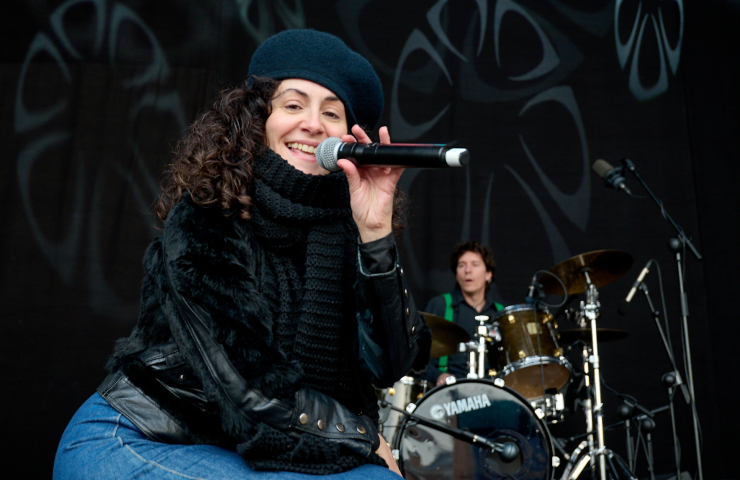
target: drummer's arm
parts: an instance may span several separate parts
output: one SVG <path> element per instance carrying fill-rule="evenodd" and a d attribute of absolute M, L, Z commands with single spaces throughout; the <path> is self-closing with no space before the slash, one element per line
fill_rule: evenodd
<path fill-rule="evenodd" d="M 427 362 L 431 340 L 431 335 L 422 317 L 418 314 L 397 252 L 393 235 L 389 234 L 381 239 L 359 245 L 359 270 L 356 288 L 357 294 L 360 353 L 363 361 L 373 379 L 374 385 L 379 388 L 390 386 L 398 379 L 412 370 L 423 370 Z"/>

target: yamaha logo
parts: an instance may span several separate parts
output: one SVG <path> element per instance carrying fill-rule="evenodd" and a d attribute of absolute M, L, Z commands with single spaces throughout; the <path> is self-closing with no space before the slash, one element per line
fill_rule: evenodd
<path fill-rule="evenodd" d="M 491 402 L 486 394 L 463 398 L 458 400 L 440 405 L 438 404 L 432 406 L 430 410 L 430 414 L 433 418 L 438 420 L 444 417 L 445 415 L 449 416 L 456 414 L 472 411 L 491 406 Z"/>

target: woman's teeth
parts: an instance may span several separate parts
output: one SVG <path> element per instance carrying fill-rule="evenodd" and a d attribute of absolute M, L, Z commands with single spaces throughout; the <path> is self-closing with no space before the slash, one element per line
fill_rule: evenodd
<path fill-rule="evenodd" d="M 287 143 L 288 148 L 292 149 L 296 149 L 309 154 L 315 154 L 316 147 L 311 146 L 295 142 L 289 142 L 291 143 Z"/>

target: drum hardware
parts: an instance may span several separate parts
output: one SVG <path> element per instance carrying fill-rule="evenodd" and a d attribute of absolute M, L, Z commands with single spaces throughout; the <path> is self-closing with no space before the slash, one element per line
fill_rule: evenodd
<path fill-rule="evenodd" d="M 553 469 L 559 465 L 559 458 L 553 454 L 553 445 L 546 424 L 540 420 L 524 397 L 506 386 L 501 379 L 462 379 L 453 384 L 438 386 L 425 395 L 415 404 L 409 405 L 410 415 L 406 415 L 393 440 L 393 450 L 398 459 L 399 468 L 407 480 L 417 480 L 447 478 L 516 478 L 520 480 L 548 480 L 553 478 Z"/>
<path fill-rule="evenodd" d="M 467 375 L 469 379 L 485 378 L 485 356 L 488 350 L 487 343 L 493 340 L 496 336 L 500 337 L 491 326 L 487 325 L 489 317 L 485 315 L 478 315 L 474 318 L 480 323 L 476 329 L 475 337 L 478 339 L 478 343 L 472 342 L 461 342 L 458 346 L 458 353 L 469 353 L 469 358 L 468 365 L 469 371 Z"/>
<path fill-rule="evenodd" d="M 548 423 L 557 423 L 564 420 L 565 405 L 563 393 L 556 393 L 554 394 L 547 394 L 540 398 L 536 399 L 530 400 L 531 404 L 536 411 L 539 410 L 543 412 L 543 416 L 547 418 Z"/>
<path fill-rule="evenodd" d="M 561 281 L 557 282 L 551 277 L 547 277 L 542 280 L 542 286 L 544 293 L 573 295 L 581 293 L 586 293 L 586 300 L 580 302 L 580 314 L 576 317 L 581 328 L 577 330 L 585 330 L 590 326 L 591 336 L 590 345 L 584 345 L 583 356 L 586 386 L 590 388 L 589 375 L 589 363 L 593 373 L 593 398 L 588 398 L 584 403 L 588 433 L 588 458 L 583 465 L 590 462 L 594 473 L 595 462 L 598 457 L 599 472 L 601 480 L 607 480 L 606 474 L 607 452 L 604 442 L 603 407 L 601 395 L 600 370 L 598 346 L 598 335 L 596 323 L 600 307 L 598 289 L 609 284 L 624 275 L 633 264 L 632 255 L 618 250 L 598 250 L 574 256 L 550 268 L 549 272 Z M 579 340 L 588 336 L 584 333 L 571 334 Z M 593 438 L 594 420 L 597 444 L 595 448 Z M 559 338 L 563 338 L 562 331 Z"/>
<path fill-rule="evenodd" d="M 560 480 L 573 480 L 577 479 L 592 459 L 591 455 L 587 449 L 587 442 L 583 441 L 576 449 L 571 456 L 570 460 L 566 466 Z M 608 463 L 611 471 L 613 472 L 615 480 L 637 480 L 627 467 L 623 459 L 614 452 L 606 448 L 603 455 Z"/>

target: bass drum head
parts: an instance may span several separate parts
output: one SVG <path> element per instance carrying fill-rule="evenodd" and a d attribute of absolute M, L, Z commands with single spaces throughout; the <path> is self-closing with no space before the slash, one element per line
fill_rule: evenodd
<path fill-rule="evenodd" d="M 504 462 L 497 452 L 490 452 L 485 448 L 452 437 L 431 427 L 419 424 L 409 416 L 405 418 L 395 435 L 393 447 L 399 451 L 399 466 L 406 480 L 423 479 L 490 479 L 545 480 L 552 478 L 552 445 L 545 425 L 536 415 L 526 399 L 509 387 L 500 387 L 488 380 L 460 380 L 453 384 L 436 387 L 418 401 L 413 413 L 449 426 L 464 430 L 495 443 L 514 442 L 519 450 L 518 456 L 509 462 Z"/>

